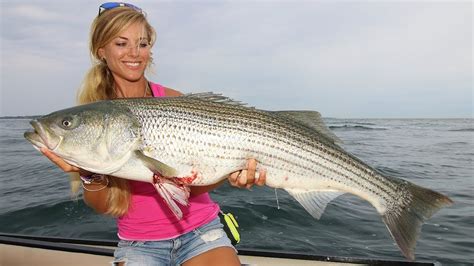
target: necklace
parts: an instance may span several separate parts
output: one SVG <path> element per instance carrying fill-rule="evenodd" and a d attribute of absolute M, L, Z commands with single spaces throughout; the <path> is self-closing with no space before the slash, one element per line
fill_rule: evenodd
<path fill-rule="evenodd" d="M 150 92 L 151 90 L 148 80 L 146 83 L 146 85 L 144 89 L 144 93 L 142 97 L 146 97 L 146 96 L 149 90 Z M 124 93 L 123 92 L 120 88 L 119 86 L 118 89 L 119 90 L 115 89 L 116 93 L 118 91 L 123 98 L 127 98 L 129 97 L 125 97 Z M 113 86 L 116 88 L 115 85 Z"/>
<path fill-rule="evenodd" d="M 149 82 L 146 82 L 146 87 L 145 85 L 144 93 L 143 97 L 146 97 L 148 91 L 151 90 L 149 84 Z"/>

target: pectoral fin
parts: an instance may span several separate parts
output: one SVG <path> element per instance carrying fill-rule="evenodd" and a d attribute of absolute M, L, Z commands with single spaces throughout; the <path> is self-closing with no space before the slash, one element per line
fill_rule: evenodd
<path fill-rule="evenodd" d="M 182 219 L 183 214 L 177 203 L 178 203 L 184 206 L 188 206 L 188 201 L 190 194 L 190 187 L 182 185 L 176 183 L 172 180 L 165 178 L 167 177 L 162 177 L 155 175 L 153 184 L 157 190 L 160 195 L 173 213 L 179 220 Z"/>
<path fill-rule="evenodd" d="M 165 164 L 151 157 L 146 155 L 144 152 L 138 150 L 136 151 L 135 151 L 137 158 L 139 158 L 144 164 L 147 167 L 153 172 L 156 173 L 160 173 L 162 176 L 169 177 L 177 176 L 177 170 L 172 167 Z"/>
<path fill-rule="evenodd" d="M 314 190 L 292 189 L 284 189 L 292 196 L 316 219 L 320 219 L 328 203 L 337 197 L 345 193 L 334 190 Z"/>

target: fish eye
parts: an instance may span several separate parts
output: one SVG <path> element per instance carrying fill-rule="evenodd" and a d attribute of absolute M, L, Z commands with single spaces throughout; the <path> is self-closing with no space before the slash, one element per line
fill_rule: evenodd
<path fill-rule="evenodd" d="M 62 127 L 66 129 L 71 128 L 73 125 L 72 117 L 68 117 L 64 118 L 61 122 Z"/>

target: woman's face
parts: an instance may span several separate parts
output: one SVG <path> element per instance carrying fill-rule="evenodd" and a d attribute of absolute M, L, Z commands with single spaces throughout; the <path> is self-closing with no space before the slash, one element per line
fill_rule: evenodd
<path fill-rule="evenodd" d="M 137 81 L 144 77 L 144 72 L 148 64 L 150 57 L 151 49 L 148 38 L 145 33 L 144 26 L 141 24 L 136 23 L 128 27 L 109 43 L 103 47 L 99 49 L 99 56 L 105 60 L 116 81 L 122 80 L 132 82 Z"/>

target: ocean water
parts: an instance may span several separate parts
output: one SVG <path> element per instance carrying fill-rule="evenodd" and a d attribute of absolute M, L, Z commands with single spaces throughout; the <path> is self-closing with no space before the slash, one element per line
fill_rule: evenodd
<path fill-rule="evenodd" d="M 350 152 L 385 174 L 405 179 L 448 195 L 456 204 L 438 212 L 423 226 L 416 250 L 416 260 L 436 262 L 443 265 L 471 265 L 474 261 L 474 119 L 334 119 L 326 118 L 326 123 L 344 142 L 343 147 Z M 239 221 L 242 237 L 240 248 L 304 253 L 318 255 L 405 260 L 400 252 L 375 209 L 366 202 L 354 196 L 344 195 L 331 202 L 320 220 L 315 220 L 294 200 L 285 191 L 256 187 L 249 191 L 224 185 L 210 194 L 225 212 L 232 212 Z M 40 154 L 23 137 L 23 132 L 30 129 L 29 118 L 0 118 L 0 232 L 35 235 L 92 239 L 116 239 L 115 219 L 93 213 L 80 199 L 70 198 L 68 176 Z"/>

